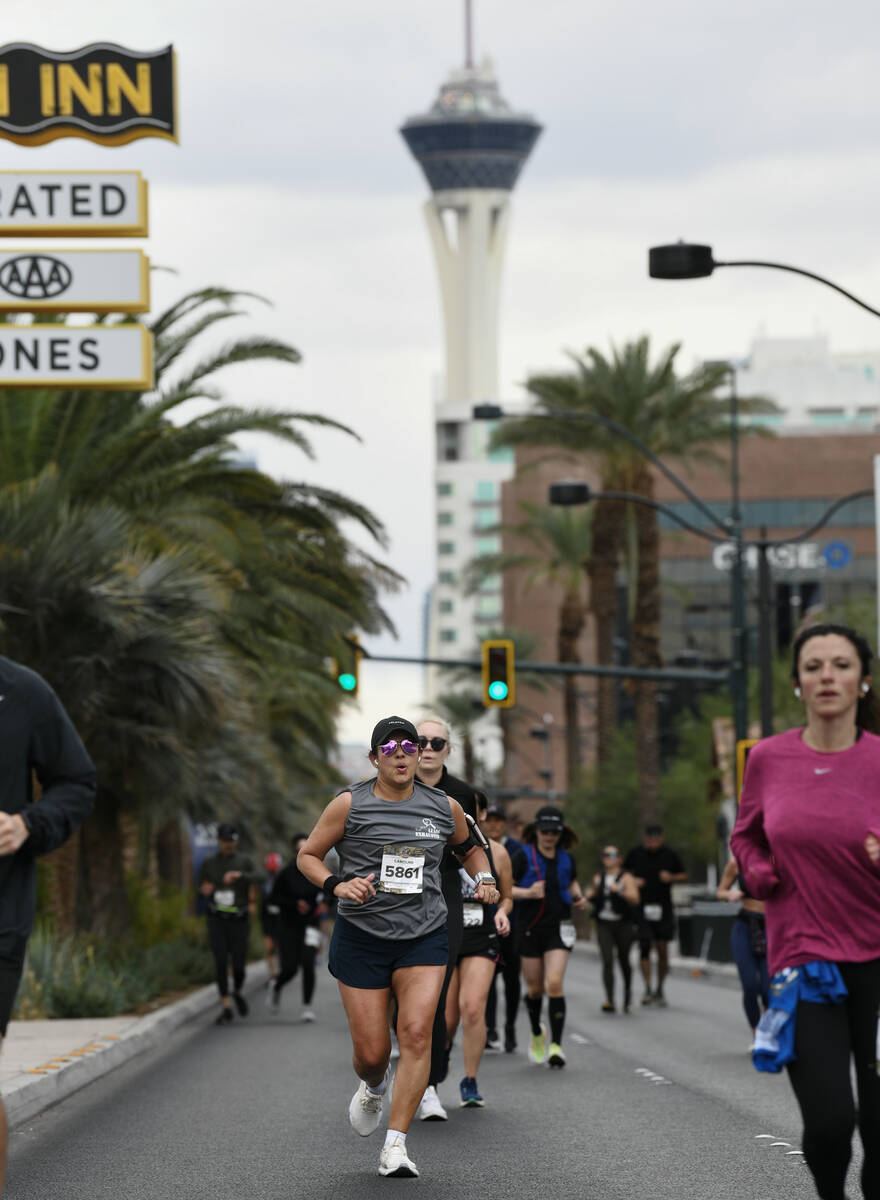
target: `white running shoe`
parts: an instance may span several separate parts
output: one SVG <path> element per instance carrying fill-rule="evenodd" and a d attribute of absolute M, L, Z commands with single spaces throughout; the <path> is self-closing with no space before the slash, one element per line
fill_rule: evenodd
<path fill-rule="evenodd" d="M 418 1177 L 419 1173 L 414 1163 L 407 1155 L 405 1142 L 396 1136 L 390 1143 L 383 1147 L 380 1156 L 379 1174 L 388 1177 Z"/>
<path fill-rule="evenodd" d="M 434 1120 L 448 1120 L 448 1115 L 439 1099 L 435 1086 L 428 1086 L 424 1093 L 418 1109 L 418 1116 L 421 1121 Z"/>
<path fill-rule="evenodd" d="M 301 1021 L 305 1023 L 311 1023 L 316 1020 L 316 1016 L 313 1010 L 308 1007 L 302 1009 L 301 1017 Z"/>
<path fill-rule="evenodd" d="M 362 1136 L 368 1136 L 374 1132 L 381 1121 L 385 1098 L 385 1093 L 377 1095 L 368 1091 L 366 1082 L 362 1080 L 350 1103 L 349 1110 L 350 1123 L 357 1133 Z M 384 1078 L 387 1089 L 391 1074 L 389 1065 Z"/>

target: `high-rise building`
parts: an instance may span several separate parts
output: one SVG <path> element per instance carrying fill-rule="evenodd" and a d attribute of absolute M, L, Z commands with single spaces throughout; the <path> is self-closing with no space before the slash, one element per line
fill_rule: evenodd
<path fill-rule="evenodd" d="M 500 286 L 512 188 L 542 128 L 532 117 L 514 111 L 502 96 L 488 59 L 476 67 L 471 59 L 469 21 L 465 67 L 452 72 L 429 111 L 406 120 L 400 132 L 422 168 L 432 193 L 424 209 L 438 270 L 445 326 L 445 376 L 434 410 L 436 434 L 435 472 L 437 577 L 429 599 L 426 642 L 429 657 L 460 657 L 469 655 L 480 638 L 503 623 L 501 579 L 489 580 L 476 595 L 466 596 L 461 583 L 465 566 L 475 556 L 500 550 L 500 537 L 488 531 L 500 521 L 501 484 L 513 474 L 513 454 L 488 451 L 491 424 L 472 421 L 472 406 L 499 398 L 498 339 Z"/>

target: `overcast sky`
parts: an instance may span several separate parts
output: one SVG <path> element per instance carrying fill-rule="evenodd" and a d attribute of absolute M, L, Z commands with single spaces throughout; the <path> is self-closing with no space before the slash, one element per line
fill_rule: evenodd
<path fill-rule="evenodd" d="M 305 356 L 300 368 L 231 369 L 225 382 L 231 400 L 326 412 L 358 429 L 362 444 L 329 433 L 316 439 L 317 465 L 262 443 L 255 448 L 262 468 L 280 476 L 321 480 L 359 497 L 385 521 L 391 538 L 390 561 L 411 580 L 406 593 L 388 603 L 402 638 L 385 652 L 419 653 L 423 594 L 433 574 L 431 395 L 444 358 L 439 297 L 422 212 L 427 186 L 397 131 L 404 118 L 428 107 L 449 70 L 463 62 L 463 0 L 254 0 L 232 7 L 196 0 L 154 0 L 139 6 L 94 0 L 83 4 L 4 0 L 4 41 L 28 41 L 58 51 L 105 39 L 142 51 L 173 43 L 178 55 L 181 143 L 146 140 L 110 150 L 73 138 L 30 149 L 2 142 L 2 166 L 20 169 L 141 169 L 151 183 L 151 259 L 179 273 L 156 277 L 154 309 L 188 289 L 217 283 L 260 293 L 274 304 L 239 323 L 241 333 L 268 331 L 290 340 Z M 544 131 L 516 189 L 504 280 L 501 343 L 502 397 L 515 399 L 529 370 L 564 367 L 564 351 L 650 334 L 656 348 L 681 340 L 683 369 L 700 358 L 746 354 L 753 337 L 826 334 L 834 350 L 880 349 L 878 321 L 818 285 L 773 271 L 730 270 L 704 281 L 670 284 L 647 279 L 647 247 L 681 237 L 710 243 L 719 257 L 775 259 L 820 272 L 880 307 L 878 74 L 880 10 L 868 0 L 792 4 L 790 0 L 594 0 L 474 0 L 476 56 L 491 55 L 506 99 L 542 122 Z M 362 710 L 344 722 L 343 738 L 358 741 L 377 715 L 419 703 L 420 673 L 375 665 L 365 671 Z"/>

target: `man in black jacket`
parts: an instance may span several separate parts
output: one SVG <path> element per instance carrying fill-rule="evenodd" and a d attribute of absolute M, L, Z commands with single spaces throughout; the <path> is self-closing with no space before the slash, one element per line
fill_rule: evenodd
<path fill-rule="evenodd" d="M 25 952 L 35 913 L 35 858 L 61 846 L 69 839 L 92 808 L 96 785 L 96 771 L 67 713 L 49 685 L 35 671 L 0 656 L 0 1046 L 5 1035 L 22 972 Z M 6 1160 L 7 1132 L 5 1112 L 0 1101 L 0 1190 L 2 1194 Z M 40 786 L 39 802 L 34 804 L 33 789 L 34 775 Z"/>

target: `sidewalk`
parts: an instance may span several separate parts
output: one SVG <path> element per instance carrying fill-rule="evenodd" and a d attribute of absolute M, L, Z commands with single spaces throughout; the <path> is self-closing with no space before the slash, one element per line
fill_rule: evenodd
<path fill-rule="evenodd" d="M 10 1023 L 0 1054 L 0 1090 L 10 1129 L 18 1126 L 137 1055 L 162 1043 L 172 1031 L 189 1021 L 218 1008 L 216 984 L 210 984 L 147 1015 L 59 1020 L 14 1021 Z M 265 981 L 267 974 L 266 962 L 249 963 L 246 990 L 248 996 Z"/>

